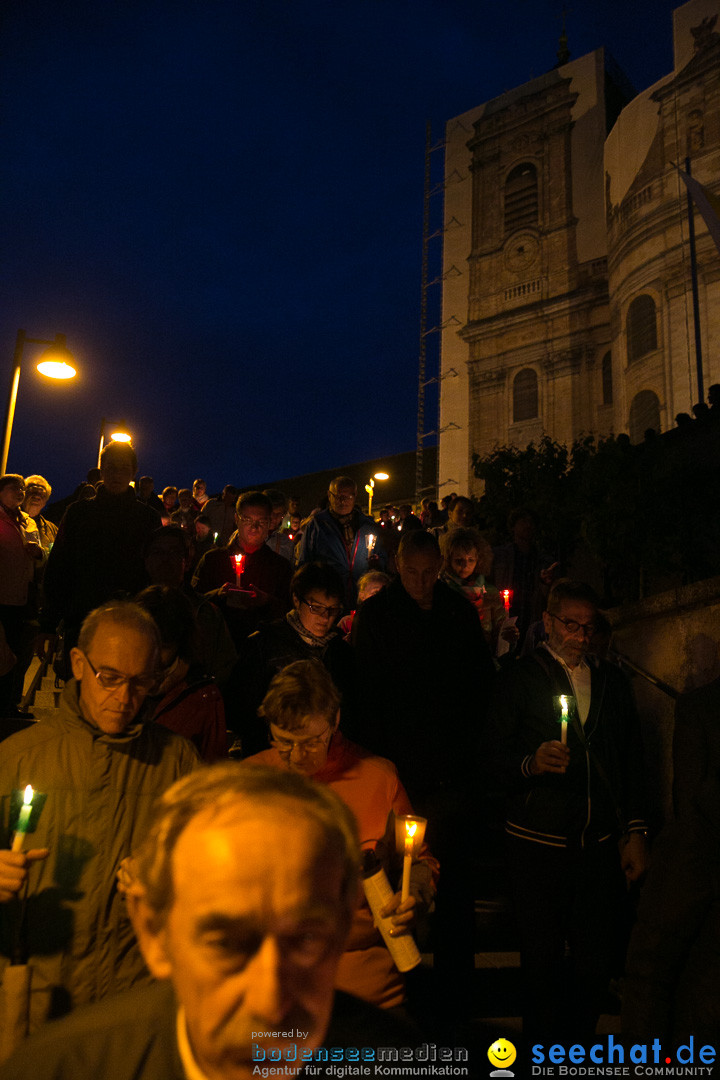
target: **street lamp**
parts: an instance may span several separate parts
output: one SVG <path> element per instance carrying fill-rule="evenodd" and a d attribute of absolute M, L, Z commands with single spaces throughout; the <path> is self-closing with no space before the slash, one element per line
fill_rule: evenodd
<path fill-rule="evenodd" d="M 51 346 L 41 354 L 37 368 L 44 376 L 56 379 L 68 379 L 75 376 L 74 358 L 67 348 L 65 334 L 57 334 L 54 340 L 30 338 L 24 330 L 18 330 L 13 360 L 13 372 L 5 419 L 2 459 L 0 466 L 0 476 L 6 472 L 10 441 L 17 398 L 23 352 L 26 343 Z"/>
<path fill-rule="evenodd" d="M 385 472 L 376 472 L 373 477 L 370 478 L 369 482 L 365 485 L 365 489 L 368 494 L 368 516 L 372 516 L 372 504 L 375 480 L 379 480 L 384 481 L 389 479 L 389 475 Z"/>
<path fill-rule="evenodd" d="M 110 432 L 108 442 L 130 443 L 132 439 L 131 435 L 124 430 L 124 424 L 117 424 L 113 422 L 108 423 L 104 417 L 101 422 L 101 430 L 98 454 L 98 467 L 100 467 L 100 459 L 106 440 L 106 428 L 110 427 L 115 429 Z"/>

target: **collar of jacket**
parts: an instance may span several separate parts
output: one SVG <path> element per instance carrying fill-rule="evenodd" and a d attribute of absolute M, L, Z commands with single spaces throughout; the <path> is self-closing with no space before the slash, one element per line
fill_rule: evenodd
<path fill-rule="evenodd" d="M 113 735 L 103 732 L 84 716 L 81 710 L 79 699 L 79 685 L 73 677 L 66 684 L 61 697 L 59 714 L 57 714 L 57 721 L 61 726 L 85 732 L 93 738 L 111 745 L 121 745 L 131 743 L 139 737 L 143 730 L 144 725 L 141 719 L 136 718 L 125 730 L 122 734 Z M 138 716 L 144 715 L 142 707 Z"/>

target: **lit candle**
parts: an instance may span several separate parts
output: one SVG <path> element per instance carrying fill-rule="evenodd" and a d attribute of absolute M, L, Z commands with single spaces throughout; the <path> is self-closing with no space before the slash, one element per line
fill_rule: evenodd
<path fill-rule="evenodd" d="M 365 539 L 368 558 L 372 555 L 375 546 L 376 538 L 375 534 L 370 533 L 366 535 Z"/>
<path fill-rule="evenodd" d="M 27 785 L 24 791 L 23 802 L 20 812 L 12 844 L 12 852 L 18 852 L 22 850 L 32 810 L 32 803 L 34 792 L 31 785 Z"/>
<path fill-rule="evenodd" d="M 513 590 L 510 589 L 502 590 L 502 593 L 505 611 L 509 614 L 511 604 L 513 595 Z"/>
<path fill-rule="evenodd" d="M 563 745 L 567 745 L 568 704 L 568 701 L 566 695 L 561 695 L 559 699 L 561 710 L 561 742 Z"/>
<path fill-rule="evenodd" d="M 243 568 L 245 556 L 242 552 L 233 556 L 235 567 L 236 587 L 241 588 L 241 581 L 243 572 Z"/>
<path fill-rule="evenodd" d="M 214 532 L 213 535 L 213 543 L 216 544 L 217 544 L 218 537 L 219 533 L 218 532 Z"/>
<path fill-rule="evenodd" d="M 410 875 L 414 849 L 414 838 L 417 831 L 418 823 L 415 821 L 405 821 L 405 846 L 404 855 L 401 900 L 403 902 L 409 897 Z"/>

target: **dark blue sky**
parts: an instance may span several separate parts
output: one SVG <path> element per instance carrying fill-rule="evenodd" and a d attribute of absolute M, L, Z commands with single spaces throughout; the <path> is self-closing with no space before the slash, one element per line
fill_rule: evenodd
<path fill-rule="evenodd" d="M 102 417 L 125 421 L 135 438 L 142 472 L 152 472 L 158 488 L 204 475 L 214 490 L 227 481 L 247 484 L 411 449 L 415 443 L 425 120 L 440 141 L 446 120 L 554 66 L 563 4 L 546 0 L 491 3 L 451 0 L 8 0 L 0 30 L 0 268 L 0 345 L 8 375 L 17 328 L 41 338 L 65 332 L 82 376 L 64 387 L 43 380 L 25 364 L 9 461 L 11 471 L 44 473 L 61 496 L 94 464 Z M 605 44 L 638 90 L 672 69 L 672 2 L 647 0 L 642 7 L 617 0 L 573 0 L 566 24 L 573 58 Z"/>

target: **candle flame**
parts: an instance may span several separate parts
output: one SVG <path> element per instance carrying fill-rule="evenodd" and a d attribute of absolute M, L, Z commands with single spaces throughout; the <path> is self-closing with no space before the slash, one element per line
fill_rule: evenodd
<path fill-rule="evenodd" d="M 417 822 L 406 822 L 405 829 L 406 827 L 406 838 L 410 839 L 414 837 L 417 830 Z"/>
<path fill-rule="evenodd" d="M 24 795 L 23 800 L 24 805 L 31 805 L 34 795 L 34 791 L 31 785 L 27 785 L 24 791 Z"/>
<path fill-rule="evenodd" d="M 568 717 L 568 704 L 566 695 L 561 695 L 559 699 L 562 711 L 562 717 Z"/>

